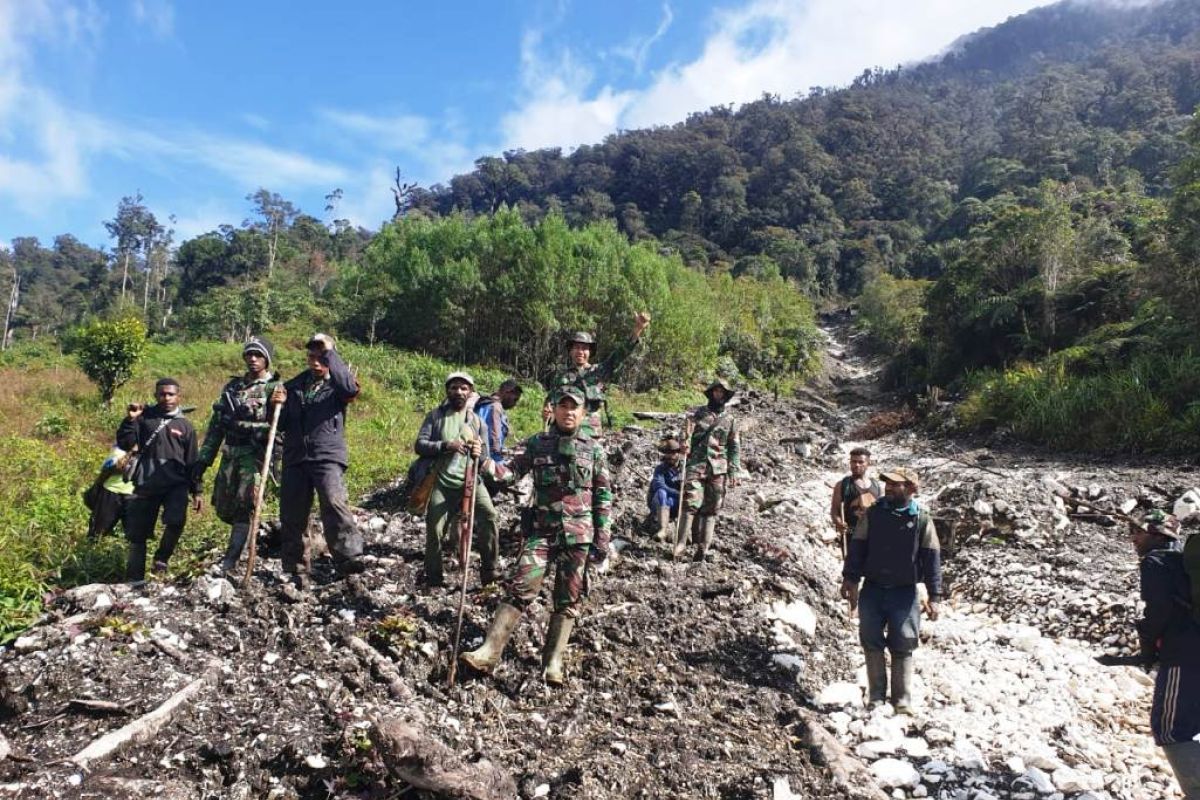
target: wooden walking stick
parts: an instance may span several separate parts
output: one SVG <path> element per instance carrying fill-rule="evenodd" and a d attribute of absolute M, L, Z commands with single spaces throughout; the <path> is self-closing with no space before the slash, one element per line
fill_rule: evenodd
<path fill-rule="evenodd" d="M 273 403 L 272 408 L 270 425 L 264 459 L 256 491 L 249 531 L 249 548 L 246 571 L 242 584 L 243 589 L 248 587 L 254 566 L 256 555 L 257 534 L 262 504 L 268 479 L 277 432 L 282 403 Z"/>
<path fill-rule="evenodd" d="M 460 528 L 459 549 L 462 577 L 452 657 L 450 661 L 446 686 L 451 687 L 455 684 L 463 621 L 469 573 L 470 556 L 476 505 L 475 498 L 479 458 L 475 458 L 468 464 L 464 481 L 462 504 L 460 510 Z"/>
<path fill-rule="evenodd" d="M 682 456 L 682 467 L 679 498 L 679 508 L 677 518 L 677 528 L 673 551 L 673 558 L 677 558 L 681 548 L 686 545 L 686 537 L 690 534 L 685 528 L 691 521 L 685 521 L 689 515 L 685 513 L 685 506 L 688 481 L 688 472 L 687 461 L 690 455 L 691 443 L 691 437 L 695 423 L 689 415 L 685 422 Z"/>

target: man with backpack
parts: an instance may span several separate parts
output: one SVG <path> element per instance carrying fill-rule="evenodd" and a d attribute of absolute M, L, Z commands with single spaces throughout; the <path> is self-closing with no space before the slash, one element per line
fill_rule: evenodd
<path fill-rule="evenodd" d="M 830 511 L 831 520 L 838 533 L 844 555 L 846 551 L 846 538 L 856 527 L 859 520 L 873 503 L 883 496 L 882 488 L 877 480 L 868 477 L 867 473 L 870 465 L 871 453 L 866 447 L 856 447 L 850 451 L 849 464 L 850 474 L 844 477 L 834 486 Z"/>
<path fill-rule="evenodd" d="M 502 382 L 494 394 L 478 399 L 473 410 L 482 422 L 486 432 L 491 460 L 496 463 L 506 462 L 503 452 L 510 427 L 506 413 L 516 406 L 521 398 L 523 391 L 516 379 L 509 378 Z"/>
<path fill-rule="evenodd" d="M 1194 740 L 1200 733 L 1200 617 L 1195 602 L 1200 575 L 1189 574 L 1189 566 L 1195 569 L 1199 540 L 1190 543 L 1190 547 L 1180 549 L 1178 518 L 1156 510 L 1149 513 L 1141 525 L 1130 523 L 1134 546 L 1139 557 L 1141 597 L 1145 604 L 1144 616 L 1137 624 L 1141 654 L 1147 666 L 1158 663 L 1151 712 L 1151 727 L 1155 741 L 1163 750 L 1174 771 L 1185 798 L 1195 800 L 1200 797 L 1200 743 Z"/>
<path fill-rule="evenodd" d="M 919 642 L 920 601 L 916 583 L 923 582 L 929 592 L 925 610 L 931 620 L 938 619 L 937 601 L 942 590 L 939 541 L 929 513 L 918 505 L 914 498 L 919 486 L 917 472 L 906 468 L 897 468 L 880 475 L 885 483 L 885 497 L 870 507 L 860 519 L 850 540 L 844 565 L 841 594 L 859 614 L 859 636 L 865 653 L 869 704 L 885 703 L 888 685 L 884 647 L 891 653 L 891 699 L 897 713 L 909 713 L 911 704 L 912 656 Z"/>

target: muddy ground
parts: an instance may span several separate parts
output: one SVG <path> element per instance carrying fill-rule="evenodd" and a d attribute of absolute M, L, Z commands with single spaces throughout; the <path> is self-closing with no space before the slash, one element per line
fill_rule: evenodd
<path fill-rule="evenodd" d="M 424 530 L 418 519 L 390 507 L 387 488 L 363 500 L 369 570 L 340 580 L 319 558 L 310 590 L 298 591 L 280 582 L 277 559 L 263 559 L 247 591 L 210 576 L 144 586 L 89 586 L 58 597 L 45 621 L 1 653 L 0 723 L 11 753 L 0 764 L 0 795 L 23 797 L 374 798 L 440 796 L 412 784 L 414 773 L 380 737 L 380 723 L 400 719 L 467 784 L 484 773 L 502 778 L 489 789 L 457 796 L 583 797 L 836 798 L 851 793 L 828 766 L 831 750 L 811 748 L 810 724 L 819 724 L 883 785 L 861 789 L 862 797 L 1171 797 L 1174 788 L 1148 739 L 1148 680 L 1130 668 L 1099 668 L 1093 654 L 1126 652 L 1136 603 L 1134 564 L 1123 527 L 1055 501 L 1047 476 L 1097 501 L 1166 505 L 1199 479 L 1176 465 L 1053 457 L 993 441 L 954 441 L 903 429 L 871 442 L 881 462 L 915 464 L 926 478 L 922 493 L 953 553 L 945 566 L 955 594 L 917 655 L 921 708 L 912 719 L 883 723 L 861 707 L 861 662 L 854 625 L 836 594 L 841 559 L 826 518 L 830 483 L 841 473 L 853 429 L 893 401 L 874 390 L 874 364 L 857 356 L 844 327 L 833 326 L 828 381 L 789 399 L 749 392 L 740 405 L 747 477 L 726 503 L 714 553 L 706 563 L 672 562 L 668 549 L 643 532 L 644 496 L 660 432 L 636 426 L 610 435 L 618 491 L 614 525 L 621 556 L 608 575 L 596 576 L 568 655 L 568 686 L 552 691 L 541 682 L 540 648 L 548 611 L 544 603 L 525 616 L 493 678 L 461 671 L 456 687 L 445 686 L 458 590 L 418 587 Z M 190 684 L 192 692 L 154 735 L 80 767 L 88 743 L 152 711 Z M 470 580 L 463 647 L 478 643 L 503 593 Z M 517 548 L 514 500 L 500 504 L 509 559 Z M 918 776 L 896 784 L 880 760 L 911 765 Z M 1038 768 L 1053 782 L 1029 789 Z M 1036 742 L 1038 753 L 1019 751 L 1013 741 Z"/>

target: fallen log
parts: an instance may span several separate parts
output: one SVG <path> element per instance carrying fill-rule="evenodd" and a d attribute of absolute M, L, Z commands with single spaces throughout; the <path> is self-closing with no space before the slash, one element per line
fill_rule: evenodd
<path fill-rule="evenodd" d="M 512 777 L 486 759 L 468 763 L 459 758 L 449 747 L 422 733 L 408 722 L 400 719 L 378 721 L 371 733 L 371 739 L 384 764 L 393 776 L 418 789 L 433 792 L 443 796 L 465 800 L 509 800 L 517 795 L 517 787 Z"/>
<path fill-rule="evenodd" d="M 365 641 L 355 635 L 347 635 L 346 641 L 351 650 L 363 661 L 374 670 L 377 675 L 386 683 L 389 693 L 396 699 L 403 700 L 410 700 L 413 696 L 412 690 L 401 678 L 392 662 L 377 650 Z"/>
<path fill-rule="evenodd" d="M 103 735 L 68 760 L 81 768 L 86 769 L 95 762 L 108 758 L 130 744 L 141 744 L 151 740 L 170 722 L 181 709 L 210 684 L 215 683 L 220 673 L 220 662 L 212 660 L 202 675 L 174 694 L 157 708 L 117 730 Z"/>
<path fill-rule="evenodd" d="M 802 709 L 801 713 L 803 717 L 806 730 L 806 740 L 809 747 L 817 752 L 834 781 L 845 792 L 845 796 L 857 800 L 890 800 L 890 796 L 880 788 L 865 765 L 833 736 L 825 730 L 814 715 Z"/>

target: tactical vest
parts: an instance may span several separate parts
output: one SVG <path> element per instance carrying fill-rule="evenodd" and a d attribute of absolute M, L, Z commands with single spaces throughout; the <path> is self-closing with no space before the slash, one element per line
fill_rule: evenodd
<path fill-rule="evenodd" d="M 528 454 L 531 462 L 535 488 L 547 488 L 558 487 L 574 494 L 592 489 L 595 463 L 594 459 L 593 440 L 581 434 L 569 437 L 553 432 L 545 432 L 534 437 Z"/>

